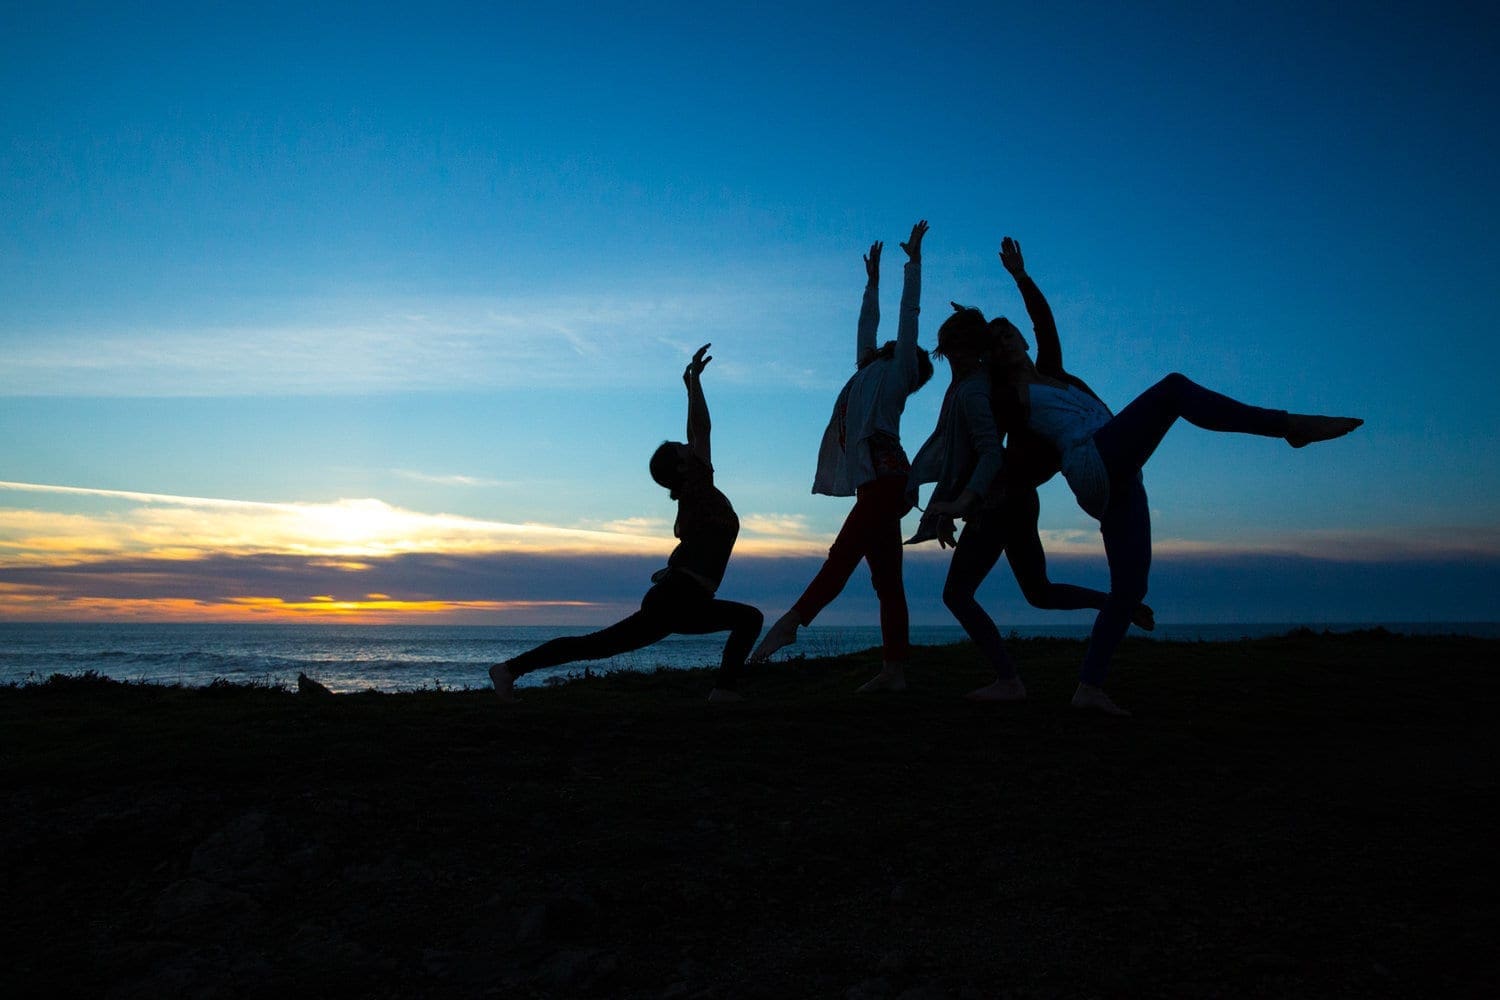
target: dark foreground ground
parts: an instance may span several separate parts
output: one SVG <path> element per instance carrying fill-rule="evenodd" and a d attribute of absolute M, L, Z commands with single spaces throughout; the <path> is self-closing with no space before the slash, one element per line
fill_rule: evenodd
<path fill-rule="evenodd" d="M 1014 643 L 1033 699 L 1017 707 L 975 706 L 957 696 L 987 679 L 969 647 L 920 650 L 907 696 L 854 697 L 850 690 L 876 666 L 874 654 L 770 666 L 746 688 L 754 701 L 726 712 L 706 707 L 707 673 L 616 676 L 534 692 L 503 713 L 485 691 L 321 697 L 247 688 L 182 689 L 77 681 L 0 690 L 0 996 L 698 997 L 1419 996 L 1493 995 L 1499 973 L 1494 842 L 1497 641 L 1392 637 L 1379 632 L 1209 644 L 1127 643 L 1111 691 L 1138 714 L 1130 721 L 1078 717 L 1066 707 L 1081 643 L 1038 639 Z"/>

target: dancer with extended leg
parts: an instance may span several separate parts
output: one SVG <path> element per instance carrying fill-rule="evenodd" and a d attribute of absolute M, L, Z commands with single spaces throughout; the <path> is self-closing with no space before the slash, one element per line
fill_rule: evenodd
<path fill-rule="evenodd" d="M 529 671 L 576 661 L 600 659 L 648 646 L 672 634 L 730 633 L 709 702 L 739 701 L 738 680 L 742 666 L 761 629 L 764 617 L 752 606 L 715 598 L 738 533 L 740 521 L 728 499 L 715 487 L 710 445 L 711 425 L 700 374 L 711 359 L 707 343 L 695 353 L 683 374 L 688 394 L 687 442 L 663 442 L 650 459 L 651 477 L 679 503 L 674 532 L 679 541 L 665 568 L 656 573 L 638 611 L 607 629 L 579 637 L 560 637 L 489 669 L 490 678 L 501 701 L 514 701 L 514 681 Z"/>
<path fill-rule="evenodd" d="M 1027 356 L 1025 341 L 1012 326 L 1001 334 L 995 353 L 996 407 L 1006 425 L 1024 428 L 1050 443 L 1058 451 L 1061 470 L 1081 508 L 1099 521 L 1110 572 L 1110 593 L 1094 624 L 1073 702 L 1074 707 L 1126 715 L 1101 689 L 1111 658 L 1146 592 L 1151 557 L 1150 518 L 1141 470 L 1178 417 L 1207 430 L 1280 438 L 1297 448 L 1346 435 L 1364 422 L 1356 418 L 1298 414 L 1247 405 L 1207 389 L 1178 373 L 1171 373 L 1115 415 L 1082 380 L 1064 372 L 1062 377 L 1045 373 Z"/>
<path fill-rule="evenodd" d="M 857 329 L 856 372 L 842 389 L 821 443 L 813 493 L 857 498 L 821 568 L 797 602 L 772 626 L 751 659 L 761 661 L 795 640 L 798 627 L 808 624 L 840 593 L 860 561 L 867 561 L 879 603 L 883 646 L 883 669 L 859 691 L 904 690 L 909 626 L 902 576 L 901 519 L 912 505 L 907 497 L 908 460 L 900 441 L 900 421 L 907 398 L 930 379 L 933 364 L 917 344 L 922 240 L 928 228 L 924 219 L 913 226 L 908 242 L 900 244 L 907 256 L 896 340 L 877 349 L 879 265 L 883 243 L 875 242 L 865 258 L 867 281 Z"/>
<path fill-rule="evenodd" d="M 1025 698 L 1025 691 L 1004 648 L 997 626 L 974 596 L 1003 553 L 1028 604 L 1041 609 L 1102 609 L 1108 596 L 1099 590 L 1050 581 L 1038 529 L 1039 501 L 1036 489 L 1058 471 L 1058 454 L 1049 443 L 1023 428 L 996 427 L 1006 438 L 1003 468 L 986 495 L 955 503 L 956 488 L 941 485 L 942 469 L 936 457 L 952 432 L 946 423 L 949 411 L 947 400 L 937 429 L 913 462 L 913 483 L 940 480 L 918 533 L 907 545 L 937 538 L 941 547 L 953 546 L 953 516 L 963 517 L 965 526 L 957 542 L 943 590 L 943 601 L 997 672 L 996 681 L 967 695 L 974 700 L 1016 701 Z M 1063 379 L 1061 346 L 1049 306 L 1025 271 L 1019 244 L 1007 237 L 1002 243 L 1001 260 L 1020 286 L 1036 334 L 1038 369 Z M 1013 326 L 1003 317 L 989 322 L 984 350 L 986 362 L 992 362 L 994 347 Z M 1140 603 L 1131 620 L 1146 631 L 1156 627 L 1151 607 Z M 962 328 L 977 337 L 977 328 L 962 312 L 954 318 L 953 339 L 958 342 Z"/>

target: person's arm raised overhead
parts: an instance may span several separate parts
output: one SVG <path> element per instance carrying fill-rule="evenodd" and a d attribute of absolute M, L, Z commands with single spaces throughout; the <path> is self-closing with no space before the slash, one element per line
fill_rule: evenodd
<path fill-rule="evenodd" d="M 920 308 L 921 280 L 921 243 L 929 227 L 925 220 L 919 220 L 912 228 L 909 240 L 899 244 L 908 257 L 905 265 L 896 344 L 896 363 L 909 379 L 915 380 L 917 368 L 918 319 Z"/>
<path fill-rule="evenodd" d="M 880 317 L 878 299 L 879 273 L 883 241 L 874 241 L 864 259 L 867 281 L 864 291 L 857 329 L 856 366 L 861 365 L 878 348 L 876 340 Z"/>
<path fill-rule="evenodd" d="M 683 378 L 688 391 L 687 442 L 691 450 L 711 465 L 711 420 L 701 384 L 701 372 L 713 358 L 705 353 L 712 344 L 705 344 L 697 350 L 684 371 Z"/>
<path fill-rule="evenodd" d="M 1020 244 L 1011 237 L 1004 237 L 1000 253 L 1001 262 L 1014 279 L 1021 293 L 1032 324 L 1036 341 L 1035 365 L 1043 374 L 1060 378 L 1064 373 L 1060 342 L 1054 317 L 1047 301 L 1034 281 L 1026 271 Z"/>

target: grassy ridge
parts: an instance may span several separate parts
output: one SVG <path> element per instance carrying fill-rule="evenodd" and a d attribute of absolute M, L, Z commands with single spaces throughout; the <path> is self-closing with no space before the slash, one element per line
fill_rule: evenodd
<path fill-rule="evenodd" d="M 1059 639 L 1013 642 L 1032 700 L 1023 706 L 973 705 L 957 695 L 988 680 L 970 646 L 918 650 L 907 695 L 856 697 L 849 692 L 879 665 L 874 653 L 769 665 L 747 682 L 747 704 L 709 711 L 707 672 L 623 674 L 530 692 L 508 711 L 482 691 L 312 697 L 259 688 L 182 689 L 79 681 L 0 690 L 0 832 L 6 855 L 0 989 L 117 996 L 228 995 L 514 996 L 841 997 L 1172 995 L 1480 995 L 1500 971 L 1488 939 L 1497 917 L 1485 807 L 1493 804 L 1497 641 L 1374 633 L 1211 643 L 1126 642 L 1110 690 L 1137 718 L 1078 717 L 1066 704 L 1083 644 Z"/>

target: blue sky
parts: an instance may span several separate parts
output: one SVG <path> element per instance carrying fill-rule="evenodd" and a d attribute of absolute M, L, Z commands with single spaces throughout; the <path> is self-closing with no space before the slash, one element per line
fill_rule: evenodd
<path fill-rule="evenodd" d="M 1158 550 L 1153 596 L 1161 621 L 1392 618 L 1495 618 L 1500 516 L 1494 345 L 1496 16 L 1477 5 L 1393 5 L 1352 12 L 1332 4 L 1186 5 L 788 5 L 711 12 L 689 4 L 585 5 L 6 5 L 0 9 L 0 581 L 10 617 L 176 617 L 322 613 L 474 621 L 606 620 L 637 600 L 656 554 L 670 550 L 671 504 L 643 471 L 654 444 L 682 433 L 681 365 L 706 340 L 719 479 L 747 524 L 725 591 L 779 613 L 796 595 L 849 504 L 808 494 L 819 433 L 851 363 L 864 248 L 885 239 L 884 332 L 893 336 L 903 238 L 918 217 L 931 221 L 924 262 L 924 343 L 953 299 L 1019 318 L 1021 302 L 995 256 L 1002 235 L 1015 235 L 1058 316 L 1067 364 L 1117 408 L 1172 369 L 1252 403 L 1365 417 L 1360 432 L 1313 450 L 1176 428 L 1146 470 Z M 1058 575 L 1099 585 L 1105 578 L 1094 525 L 1055 482 L 1044 490 L 1042 524 Z M 918 621 L 947 622 L 937 598 L 943 555 L 912 552 L 908 583 Z M 909 404 L 903 437 L 913 448 L 931 428 L 946 372 Z M 986 598 L 1018 624 L 1042 621 L 998 575 Z M 857 580 L 828 620 L 873 621 L 868 587 Z"/>

